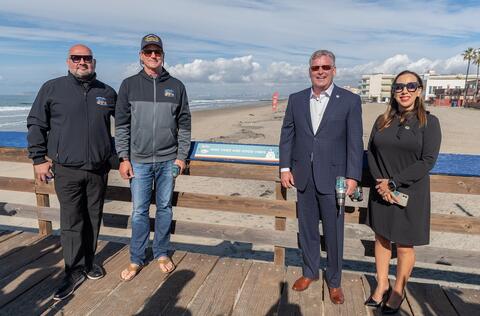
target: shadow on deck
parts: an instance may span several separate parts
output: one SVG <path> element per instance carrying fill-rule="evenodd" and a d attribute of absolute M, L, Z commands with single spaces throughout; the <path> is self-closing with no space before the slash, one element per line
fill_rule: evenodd
<path fill-rule="evenodd" d="M 291 285 L 301 274 L 301 268 L 290 266 L 286 267 L 243 259 L 222 257 L 176 250 L 173 256 L 178 268 L 169 275 L 163 274 L 154 261 L 150 262 L 135 279 L 129 282 L 122 282 L 119 277 L 121 270 L 126 267 L 129 261 L 128 247 L 120 243 L 100 241 L 97 253 L 97 261 L 103 264 L 107 273 L 105 277 L 97 281 L 86 280 L 69 299 L 59 302 L 51 300 L 53 293 L 63 277 L 63 262 L 58 236 L 41 237 L 35 233 L 15 231 L 0 231 L 0 315 L 30 315 L 35 314 L 54 315 L 249 315 L 376 315 L 380 312 L 367 308 L 362 304 L 376 283 L 370 275 L 343 273 L 343 286 L 346 297 L 345 305 L 335 306 L 329 300 L 326 285 L 323 281 L 316 282 L 306 291 L 302 293 L 291 291 Z M 480 290 L 450 288 L 437 285 L 411 282 L 407 287 L 407 298 L 398 315 L 478 315 L 480 310 Z"/>

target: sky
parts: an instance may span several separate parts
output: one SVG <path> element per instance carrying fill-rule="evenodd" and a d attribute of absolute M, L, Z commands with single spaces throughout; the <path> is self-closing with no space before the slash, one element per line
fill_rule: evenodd
<path fill-rule="evenodd" d="M 0 94 L 35 94 L 46 80 L 66 74 L 66 58 L 69 47 L 81 42 L 92 48 L 97 62 L 97 77 L 117 89 L 123 79 L 139 71 L 138 53 L 142 36 L 153 32 L 163 39 L 167 71 L 185 83 L 189 95 L 197 98 L 255 98 L 271 96 L 275 90 L 284 96 L 309 86 L 308 71 L 308 59 L 314 50 L 325 49 L 333 51 L 337 58 L 337 84 L 357 86 L 362 74 L 377 73 L 396 73 L 407 68 L 422 73 L 432 70 L 439 74 L 457 74 L 466 72 L 467 63 L 460 54 L 469 47 L 480 48 L 480 31 L 478 20 L 480 13 L 480 1 L 456 0 L 377 1 L 373 0 L 300 1 L 282 0 L 204 0 L 200 1 L 186 0 L 167 1 L 141 0 L 132 1 L 120 0 L 91 1 L 25 0 L 12 1 L 0 0 Z M 475 77 L 476 65 L 469 72 Z"/>

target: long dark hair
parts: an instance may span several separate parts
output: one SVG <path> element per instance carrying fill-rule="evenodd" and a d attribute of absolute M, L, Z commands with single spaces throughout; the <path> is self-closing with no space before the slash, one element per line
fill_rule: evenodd
<path fill-rule="evenodd" d="M 414 107 L 411 111 L 400 111 L 398 102 L 396 101 L 395 96 L 394 85 L 400 76 L 406 74 L 410 74 L 416 77 L 419 86 L 423 91 L 424 86 L 421 77 L 416 73 L 412 71 L 406 70 L 399 73 L 392 82 L 391 96 L 389 104 L 386 110 L 379 118 L 378 122 L 378 126 L 379 130 L 389 127 L 395 116 L 399 116 L 401 124 L 405 122 L 409 117 L 415 114 L 419 121 L 419 126 L 421 127 L 425 125 L 427 121 L 427 112 L 425 108 L 424 99 L 422 95 L 418 96 L 415 100 Z"/>

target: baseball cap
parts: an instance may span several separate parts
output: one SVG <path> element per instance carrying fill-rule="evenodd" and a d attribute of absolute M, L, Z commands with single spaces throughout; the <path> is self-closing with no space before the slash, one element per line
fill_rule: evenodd
<path fill-rule="evenodd" d="M 141 49 L 142 51 L 144 47 L 151 44 L 156 45 L 163 49 L 163 45 L 161 40 L 160 37 L 154 34 L 147 34 L 149 35 L 145 35 L 142 39 L 141 45 Z"/>

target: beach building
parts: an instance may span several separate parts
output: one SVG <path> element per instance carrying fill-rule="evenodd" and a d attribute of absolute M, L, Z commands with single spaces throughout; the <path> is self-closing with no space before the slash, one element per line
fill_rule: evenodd
<path fill-rule="evenodd" d="M 444 75 L 427 74 L 423 75 L 425 84 L 425 99 L 433 102 L 434 104 L 439 105 L 458 106 L 464 103 L 463 101 L 465 93 L 465 75 L 461 74 L 455 75 Z M 467 90 L 466 96 L 467 102 L 473 102 L 475 97 L 475 91 L 478 86 L 474 75 L 469 75 L 469 79 L 466 86 Z"/>
<path fill-rule="evenodd" d="M 381 102 L 379 103 L 389 102 L 390 98 L 390 91 L 392 82 L 396 75 L 388 74 L 379 73 L 375 74 L 362 75 L 360 86 L 361 93 L 360 94 L 363 102 Z"/>
<path fill-rule="evenodd" d="M 436 97 L 436 92 L 440 92 L 437 90 L 448 91 L 457 91 L 461 90 L 460 95 L 462 95 L 465 84 L 465 75 L 461 74 L 455 75 L 446 75 L 424 74 L 423 77 L 425 84 L 425 96 L 427 100 L 432 99 Z"/>
<path fill-rule="evenodd" d="M 438 75 L 433 72 L 429 72 L 426 74 L 421 74 L 425 86 L 424 90 L 426 101 L 436 105 L 459 106 L 463 104 L 465 81 L 465 74 L 449 75 Z M 362 75 L 360 86 L 360 95 L 363 102 L 377 102 L 381 103 L 390 101 L 390 94 L 391 84 L 396 75 L 390 74 L 377 73 L 373 74 Z M 475 97 L 475 91 L 479 85 L 476 83 L 476 79 L 474 75 L 470 74 L 467 84 L 467 102 L 473 102 Z"/>
<path fill-rule="evenodd" d="M 347 86 L 343 86 L 343 88 L 353 93 L 360 95 L 361 91 L 360 88 L 356 87 L 353 87 L 349 85 L 345 85 Z"/>

